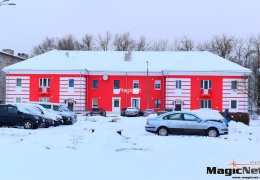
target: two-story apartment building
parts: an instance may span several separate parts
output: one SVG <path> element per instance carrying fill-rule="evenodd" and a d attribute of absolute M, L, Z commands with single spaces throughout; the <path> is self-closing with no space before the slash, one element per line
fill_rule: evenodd
<path fill-rule="evenodd" d="M 20 62 L 28 58 L 28 56 L 26 54 L 22 53 L 18 53 L 18 56 L 15 56 L 14 54 L 14 50 L 8 49 L 2 49 L 4 50 L 0 51 L 0 67 L 1 69 L 7 66 L 14 64 L 18 62 Z M 1 104 L 5 103 L 6 91 L 6 77 L 5 73 L 1 71 L 0 74 L 0 104 Z"/>
<path fill-rule="evenodd" d="M 246 112 L 248 104 L 248 97 L 243 91 L 243 87 L 238 86 L 240 80 L 251 73 L 250 70 L 206 51 L 178 52 L 161 52 L 137 51 L 133 52 L 111 51 L 63 51 L 53 50 L 44 54 L 37 56 L 16 64 L 3 68 L 3 70 L 6 74 L 6 84 L 7 88 L 6 95 L 6 103 L 37 101 L 42 101 L 62 103 L 66 104 L 69 108 L 79 112 L 85 109 L 98 106 L 110 111 L 119 112 L 122 107 L 136 106 L 142 109 L 152 108 L 158 111 L 167 108 L 172 108 L 176 110 L 187 110 L 205 108 L 216 109 L 222 112 L 224 108 L 229 108 L 231 112 Z"/>

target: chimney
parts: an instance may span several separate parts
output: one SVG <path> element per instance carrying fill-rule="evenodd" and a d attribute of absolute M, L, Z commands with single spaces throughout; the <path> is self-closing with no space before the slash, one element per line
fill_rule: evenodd
<path fill-rule="evenodd" d="M 8 49 L 3 49 L 2 51 L 11 55 L 14 55 L 14 50 Z"/>
<path fill-rule="evenodd" d="M 125 57 L 124 60 L 127 61 L 131 61 L 131 50 L 128 50 L 128 53 L 125 53 Z"/>
<path fill-rule="evenodd" d="M 18 56 L 24 58 L 24 59 L 28 59 L 28 54 L 22 53 L 18 53 Z"/>

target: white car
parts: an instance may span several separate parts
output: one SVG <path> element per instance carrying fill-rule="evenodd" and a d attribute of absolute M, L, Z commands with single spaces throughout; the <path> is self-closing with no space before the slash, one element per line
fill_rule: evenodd
<path fill-rule="evenodd" d="M 125 112 L 125 115 L 128 116 L 138 116 L 139 112 L 139 109 L 136 107 L 128 107 Z"/>

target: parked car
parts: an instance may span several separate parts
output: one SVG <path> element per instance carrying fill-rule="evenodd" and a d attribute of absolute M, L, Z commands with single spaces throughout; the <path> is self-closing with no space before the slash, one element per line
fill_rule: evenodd
<path fill-rule="evenodd" d="M 83 113 L 83 116 L 90 116 L 91 114 L 91 110 L 88 108 L 87 107 Z"/>
<path fill-rule="evenodd" d="M 170 112 L 162 114 L 156 117 L 152 117 L 148 118 L 146 123 L 145 130 L 149 132 L 155 133 L 161 136 L 166 136 L 169 134 L 189 134 L 206 135 L 212 137 L 216 137 L 220 135 L 227 134 L 228 134 L 228 127 L 222 123 L 221 122 L 217 122 L 211 119 L 212 118 L 208 119 L 208 115 L 206 114 L 189 111 L 180 111 L 176 112 Z"/>
<path fill-rule="evenodd" d="M 120 114 L 121 116 L 125 116 L 126 115 L 125 112 L 127 108 L 122 108 Z"/>
<path fill-rule="evenodd" d="M 78 120 L 74 118 L 77 118 L 77 115 L 68 110 L 66 111 L 65 112 L 64 107 L 59 104 L 55 103 L 41 102 L 32 102 L 34 103 L 42 106 L 46 109 L 51 109 L 55 111 L 57 115 L 58 114 L 61 115 L 63 119 L 63 124 L 70 125 L 75 124 L 73 123 L 77 121 Z"/>
<path fill-rule="evenodd" d="M 61 125 L 65 123 L 64 122 L 62 116 L 56 113 L 57 112 L 51 109 L 46 109 L 48 112 L 55 115 L 57 120 L 57 125 Z"/>
<path fill-rule="evenodd" d="M 0 126 L 23 126 L 25 130 L 26 129 L 37 129 L 38 127 L 42 127 L 44 124 L 44 120 L 42 120 L 39 116 L 35 115 L 31 115 L 27 110 L 21 107 L 9 104 L 3 104 L 5 105 L 0 105 Z"/>
<path fill-rule="evenodd" d="M 92 115 L 90 116 L 98 115 L 106 117 L 106 112 L 103 108 L 97 107 L 93 108 L 92 109 L 92 110 L 90 114 Z"/>
<path fill-rule="evenodd" d="M 138 116 L 144 116 L 144 112 L 140 109 L 138 109 L 139 111 L 138 112 Z"/>
<path fill-rule="evenodd" d="M 170 112 L 174 110 L 170 108 L 169 108 L 165 108 L 164 111 L 166 112 Z"/>
<path fill-rule="evenodd" d="M 139 109 L 136 107 L 128 107 L 125 111 L 125 115 L 128 116 L 138 116 L 139 114 Z"/>
<path fill-rule="evenodd" d="M 146 117 L 151 114 L 155 114 L 156 112 L 155 113 L 154 109 L 146 109 L 144 112 L 144 116 Z"/>
<path fill-rule="evenodd" d="M 34 107 L 30 107 L 29 109 L 29 107 L 24 105 L 23 103 L 18 103 L 20 104 L 14 104 L 15 106 L 23 108 L 28 111 L 29 114 L 36 115 L 40 117 L 44 122 L 44 126 L 42 127 L 47 128 L 51 126 L 54 126 L 55 124 L 55 120 L 51 118 L 47 117 L 42 114 L 44 114 L 41 109 Z"/>

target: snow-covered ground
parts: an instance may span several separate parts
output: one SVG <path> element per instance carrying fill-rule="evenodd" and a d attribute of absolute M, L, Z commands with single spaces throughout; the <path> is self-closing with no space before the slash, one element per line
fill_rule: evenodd
<path fill-rule="evenodd" d="M 246 175 L 238 175 L 226 176 L 222 174 L 217 175 L 207 174 L 207 167 L 228 168 L 234 168 L 230 164 L 233 159 L 238 163 L 259 163 L 254 165 L 254 167 L 260 167 L 260 120 L 251 120 L 250 127 L 241 123 L 231 122 L 229 127 L 230 133 L 216 138 L 211 138 L 203 136 L 196 136 L 174 135 L 162 137 L 146 132 L 144 128 L 146 121 L 146 117 L 101 117 L 97 116 L 93 117 L 79 116 L 79 121 L 73 125 L 55 127 L 51 127 L 46 129 L 28 130 L 16 128 L 0 128 L 0 149 L 1 161 L 0 168 L 1 172 L 0 177 L 1 180 L 103 180 L 147 180 L 170 179 L 186 180 L 205 179 L 214 179 L 218 180 L 244 176 L 249 177 L 260 177 L 260 174 Z M 121 136 L 116 132 L 121 131 Z"/>

